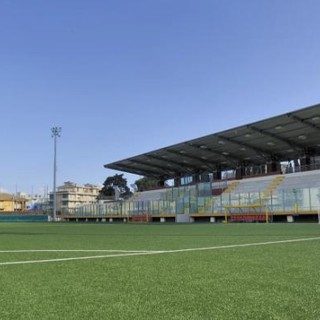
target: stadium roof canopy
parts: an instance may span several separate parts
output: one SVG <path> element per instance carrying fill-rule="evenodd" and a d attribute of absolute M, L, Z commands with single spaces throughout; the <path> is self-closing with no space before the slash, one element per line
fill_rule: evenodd
<path fill-rule="evenodd" d="M 217 170 L 231 170 L 240 166 L 259 165 L 274 161 L 285 161 L 298 159 L 307 155 L 320 155 L 320 104 L 318 104 L 270 118 L 212 134 L 166 147 L 105 165 L 105 168 L 117 170 L 144 176 L 149 176 L 161 179 L 168 179 L 180 176 L 188 176 L 205 172 L 213 172 Z"/>

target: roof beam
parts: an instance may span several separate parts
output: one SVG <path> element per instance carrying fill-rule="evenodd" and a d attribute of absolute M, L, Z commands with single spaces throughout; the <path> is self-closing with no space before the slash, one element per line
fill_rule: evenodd
<path fill-rule="evenodd" d="M 148 154 L 144 155 L 149 158 L 155 159 L 156 160 L 168 162 L 181 167 L 185 167 L 186 169 L 191 167 L 197 169 L 198 169 L 198 166 L 190 164 L 187 164 L 187 166 L 184 162 L 183 164 L 179 162 L 170 159 L 164 158 L 163 158 L 159 156 Z"/>
<path fill-rule="evenodd" d="M 238 165 L 240 160 L 240 162 L 244 160 L 243 159 L 238 157 L 236 157 L 232 155 L 226 155 L 222 153 L 218 152 L 215 151 L 208 147 L 204 148 L 201 147 L 201 146 L 191 143 L 186 142 L 187 145 L 193 148 L 216 155 L 220 156 L 230 162 L 234 164 L 234 165 Z"/>
<path fill-rule="evenodd" d="M 145 175 L 145 173 L 156 178 L 162 175 L 159 174 L 159 173 L 152 170 L 148 170 L 142 169 L 140 170 L 135 167 L 136 166 L 121 164 L 119 164 L 112 168 L 111 166 L 106 166 L 104 167 L 113 169 L 117 170 L 121 170 L 121 168 L 127 169 L 123 171 L 128 172 L 136 174 L 140 174 Z M 167 173 L 166 174 L 167 176 Z"/>
<path fill-rule="evenodd" d="M 320 131 L 320 128 L 317 126 L 304 119 L 301 118 L 291 113 L 287 113 L 287 116 L 292 119 L 305 125 L 318 131 Z"/>
<path fill-rule="evenodd" d="M 157 165 L 147 162 L 139 160 L 131 159 L 129 159 L 127 160 L 133 163 L 139 164 L 149 167 L 153 168 L 157 168 L 161 170 L 167 174 L 168 174 L 168 171 L 171 171 L 169 167 L 165 167 L 158 165 Z M 173 169 L 172 171 L 174 171 Z"/>
<path fill-rule="evenodd" d="M 265 156 L 267 155 L 270 157 L 268 158 L 273 158 L 275 155 L 267 150 L 259 148 L 254 147 L 246 143 L 236 141 L 230 138 L 225 137 L 221 135 L 216 135 L 219 139 L 224 140 L 226 141 L 240 146 L 253 151 L 260 155 L 261 156 L 266 160 L 268 160 L 269 159 Z"/>
<path fill-rule="evenodd" d="M 268 132 L 264 130 L 258 128 L 252 125 L 248 125 L 247 128 L 251 129 L 253 131 L 258 132 L 263 135 L 268 136 L 274 139 L 286 144 L 290 147 L 294 149 L 299 152 L 299 151 L 304 150 L 304 147 L 292 141 L 285 138 L 279 137 L 279 136 Z"/>
<path fill-rule="evenodd" d="M 182 153 L 178 151 L 173 150 L 169 149 L 171 150 L 166 150 L 167 152 L 172 153 L 181 157 L 187 158 L 193 160 L 200 162 L 203 165 L 201 166 L 206 166 L 209 170 L 213 172 L 216 169 L 212 167 L 207 163 L 207 162 L 200 158 L 195 156 L 190 155 L 186 153 Z M 203 169 L 203 168 L 199 166 L 200 167 L 195 167 L 199 170 Z"/>

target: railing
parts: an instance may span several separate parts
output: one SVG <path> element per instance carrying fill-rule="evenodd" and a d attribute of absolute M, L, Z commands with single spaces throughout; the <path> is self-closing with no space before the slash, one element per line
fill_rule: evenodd
<path fill-rule="evenodd" d="M 122 216 L 143 215 L 148 214 L 152 215 L 171 214 L 223 214 L 225 206 L 242 206 L 262 204 L 268 207 L 270 212 L 290 212 L 317 211 L 319 206 L 320 198 L 320 188 L 304 188 L 302 189 L 291 189 L 275 191 L 271 191 L 267 197 L 264 191 L 259 192 L 237 193 L 222 194 L 219 196 L 195 196 L 188 193 L 180 195 L 174 200 L 139 201 L 125 202 L 116 202 L 105 204 L 93 204 L 81 207 L 65 213 L 65 214 L 84 216 Z"/>

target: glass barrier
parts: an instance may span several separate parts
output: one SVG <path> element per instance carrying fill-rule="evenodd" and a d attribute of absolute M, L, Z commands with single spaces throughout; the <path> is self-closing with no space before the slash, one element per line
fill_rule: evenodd
<path fill-rule="evenodd" d="M 309 188 L 280 190 L 265 192 L 253 192 L 239 193 L 233 192 L 216 195 L 211 195 L 211 183 L 202 183 L 197 186 L 193 186 L 169 189 L 162 195 L 161 200 L 147 201 L 125 201 L 100 204 L 88 204 L 68 211 L 69 215 L 90 216 L 106 216 L 110 215 L 119 216 L 139 215 L 184 214 L 188 215 L 193 214 L 219 214 L 224 213 L 226 207 L 235 207 L 258 206 L 260 205 L 267 206 L 270 212 L 304 212 L 317 211 L 320 205 L 320 188 Z"/>

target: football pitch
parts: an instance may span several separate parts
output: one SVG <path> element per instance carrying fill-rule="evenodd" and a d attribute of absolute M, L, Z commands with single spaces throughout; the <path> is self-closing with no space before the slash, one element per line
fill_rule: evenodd
<path fill-rule="evenodd" d="M 0 228 L 0 319 L 142 319 L 282 319 L 320 319 L 320 225 L 316 224 L 133 224 L 45 223 L 1 223 Z"/>

